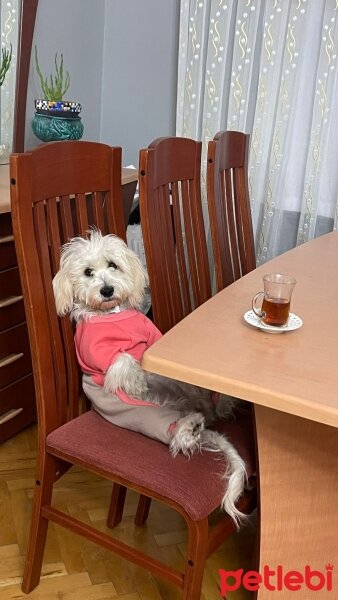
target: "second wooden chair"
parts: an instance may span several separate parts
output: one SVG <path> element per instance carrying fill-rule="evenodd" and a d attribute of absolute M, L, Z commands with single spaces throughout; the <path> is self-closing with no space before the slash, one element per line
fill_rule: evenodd
<path fill-rule="evenodd" d="M 216 275 L 217 291 L 219 291 L 256 267 L 254 242 L 248 185 L 248 156 L 250 136 L 241 132 L 229 131 L 220 131 L 208 145 L 207 168 L 207 193 L 210 224 Z"/>
<path fill-rule="evenodd" d="M 139 171 L 140 203 L 141 222 L 150 279 L 152 286 L 152 303 L 154 320 L 159 329 L 164 333 L 195 308 L 207 300 L 211 295 L 210 273 L 201 200 L 201 143 L 188 138 L 168 137 L 155 139 L 147 148 L 140 151 Z"/>
<path fill-rule="evenodd" d="M 166 332 L 188 314 L 211 297 L 211 280 L 200 189 L 201 163 L 201 143 L 188 138 L 168 137 L 154 140 L 147 149 L 141 150 L 139 163 L 140 211 L 145 250 L 150 280 L 154 321 L 162 332 Z M 234 530 L 226 514 L 214 530 L 208 528 L 205 538 L 196 539 L 196 553 L 199 557 L 199 569 L 203 569 L 206 556 L 216 549 Z M 246 453 L 254 463 L 253 430 L 250 413 L 239 414 L 236 421 L 238 430 L 232 434 L 231 441 L 238 447 L 238 442 L 244 434 L 247 445 Z M 255 507 L 254 489 L 251 494 L 246 494 L 242 501 L 249 500 L 245 509 L 248 513 Z M 200 583 L 196 572 L 194 586 L 195 593 L 191 595 L 191 600 L 200 598 Z M 219 428 L 228 427 L 228 423 L 221 423 Z M 203 543 L 208 548 L 207 553 L 203 549 Z"/>

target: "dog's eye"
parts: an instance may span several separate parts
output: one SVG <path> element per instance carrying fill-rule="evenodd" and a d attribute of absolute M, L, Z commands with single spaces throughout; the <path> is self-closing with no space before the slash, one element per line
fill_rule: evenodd
<path fill-rule="evenodd" d="M 113 261 L 109 261 L 111 262 L 108 262 L 108 268 L 118 269 L 116 268 L 118 268 L 116 264 L 116 263 L 113 262 Z"/>
<path fill-rule="evenodd" d="M 84 272 L 84 275 L 87 277 L 92 277 L 93 273 L 93 269 L 89 268 L 86 268 Z"/>

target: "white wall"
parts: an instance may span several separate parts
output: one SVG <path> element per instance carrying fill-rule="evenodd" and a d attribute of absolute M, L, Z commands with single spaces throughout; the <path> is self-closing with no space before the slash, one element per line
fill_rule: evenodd
<path fill-rule="evenodd" d="M 123 146 L 123 164 L 133 163 L 137 166 L 139 149 L 147 146 L 155 138 L 175 133 L 178 34 L 179 0 L 106 0 L 106 10 L 105 19 L 101 127 L 101 140 L 109 144 Z"/>
<path fill-rule="evenodd" d="M 175 122 L 179 0 L 57 0 L 39 0 L 34 36 L 28 89 L 25 146 L 28 150 L 41 143 L 31 131 L 31 122 L 34 112 L 34 99 L 42 96 L 34 61 L 34 43 L 38 48 L 39 61 L 42 73 L 54 73 L 54 53 L 64 54 L 64 66 L 71 74 L 71 85 L 66 99 L 80 101 L 84 109 L 81 114 L 85 129 L 83 139 L 123 146 L 123 164 L 138 163 L 138 151 L 149 144 L 154 138 L 175 133 Z"/>
<path fill-rule="evenodd" d="M 39 0 L 34 35 L 28 87 L 26 119 L 26 125 L 25 148 L 29 149 L 41 143 L 35 136 L 31 129 L 31 123 L 34 113 L 34 99 L 42 97 L 40 85 L 35 66 L 34 49 L 34 44 L 37 44 L 39 61 L 42 73 L 48 75 L 55 72 L 54 65 L 55 52 L 64 55 L 64 68 L 69 71 L 71 78 L 71 84 L 66 99 L 80 101 L 83 107 L 81 114 L 85 128 L 84 139 L 98 141 L 100 136 L 100 123 L 102 76 L 103 36 L 105 0 L 59 0 L 55 2 L 51 0 Z"/>

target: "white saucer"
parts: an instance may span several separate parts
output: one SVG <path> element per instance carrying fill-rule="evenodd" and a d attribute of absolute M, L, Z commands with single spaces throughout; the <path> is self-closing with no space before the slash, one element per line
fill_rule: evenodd
<path fill-rule="evenodd" d="M 264 331 L 268 333 L 277 334 L 295 330 L 300 328 L 303 324 L 302 319 L 296 315 L 292 313 L 290 313 L 288 321 L 285 325 L 279 327 L 266 325 L 261 320 L 252 310 L 250 310 L 244 314 L 244 318 L 247 323 Z"/>

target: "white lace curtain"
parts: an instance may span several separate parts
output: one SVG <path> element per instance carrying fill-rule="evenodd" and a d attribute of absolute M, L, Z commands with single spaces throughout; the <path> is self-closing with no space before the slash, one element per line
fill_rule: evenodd
<path fill-rule="evenodd" d="M 336 227 L 338 219 L 338 105 L 337 82 L 338 0 L 181 0 L 178 82 L 177 123 L 176 134 L 204 141 L 204 163 L 206 143 L 220 130 L 229 129 L 251 133 L 249 183 L 258 265 L 282 252 Z"/>
<path fill-rule="evenodd" d="M 0 18 L 1 40 L 0 59 L 2 56 L 2 50 L 9 50 L 12 45 L 12 57 L 9 70 L 6 74 L 4 82 L 0 89 L 0 164 L 5 163 L 9 161 L 9 156 L 12 150 L 12 145 L 14 118 L 14 101 L 15 95 L 16 73 L 17 44 L 18 36 L 18 26 L 20 13 L 18 0 L 0 0 Z"/>

